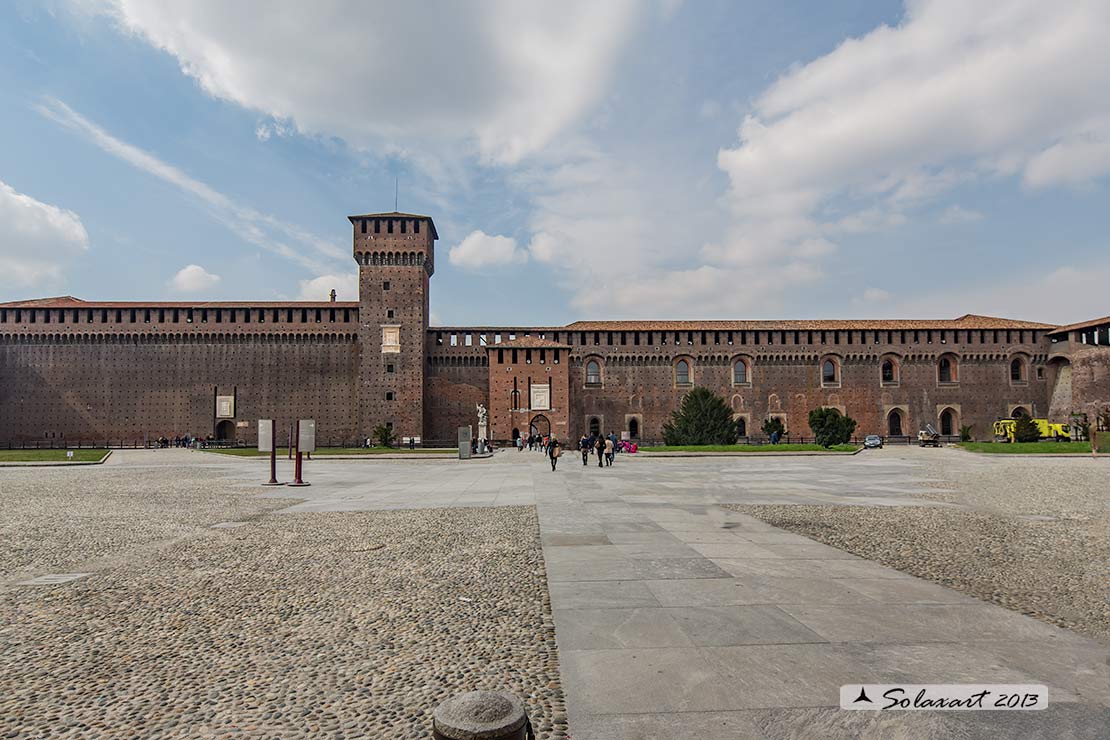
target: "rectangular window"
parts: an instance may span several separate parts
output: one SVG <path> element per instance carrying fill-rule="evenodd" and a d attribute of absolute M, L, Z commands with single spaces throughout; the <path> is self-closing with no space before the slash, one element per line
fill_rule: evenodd
<path fill-rule="evenodd" d="M 374 233 L 376 234 L 380 233 L 381 221 L 381 219 L 374 219 Z"/>
<path fill-rule="evenodd" d="M 407 227 L 408 219 L 400 219 L 400 233 L 404 234 L 407 233 Z"/>
<path fill-rule="evenodd" d="M 366 232 L 367 234 L 367 219 L 360 219 L 361 229 L 361 233 L 365 234 Z"/>
<path fill-rule="evenodd" d="M 387 319 L 391 319 L 395 318 L 395 313 L 393 309 L 388 309 L 387 312 Z"/>
<path fill-rule="evenodd" d="M 389 362 L 386 366 L 386 372 L 391 374 L 395 372 L 395 365 Z"/>
<path fill-rule="evenodd" d="M 387 219 L 387 233 L 391 234 L 394 233 L 394 219 Z"/>
<path fill-rule="evenodd" d="M 498 364 L 503 364 L 504 362 L 504 350 L 499 348 L 498 351 L 497 360 Z"/>
<path fill-rule="evenodd" d="M 464 345 L 468 347 L 473 345 L 473 335 L 469 333 L 464 334 Z"/>
<path fill-rule="evenodd" d="M 394 399 L 394 392 L 392 391 L 387 391 L 385 394 L 385 400 L 388 401 L 393 401 Z"/>
<path fill-rule="evenodd" d="M 511 351 L 511 362 L 516 365 L 518 361 L 518 350 L 514 348 Z"/>
<path fill-rule="evenodd" d="M 383 291 L 388 291 L 391 289 L 391 285 L 390 281 L 383 281 L 383 283 L 382 287 Z"/>
<path fill-rule="evenodd" d="M 413 223 L 414 233 L 419 235 L 420 231 L 420 220 L 414 220 Z"/>

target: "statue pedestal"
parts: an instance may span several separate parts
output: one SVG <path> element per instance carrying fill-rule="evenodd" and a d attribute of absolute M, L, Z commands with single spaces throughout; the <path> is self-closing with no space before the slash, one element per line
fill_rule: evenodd
<path fill-rule="evenodd" d="M 476 437 L 479 441 L 484 440 L 488 440 L 488 427 L 484 424 L 479 424 L 477 428 L 477 437 Z"/>

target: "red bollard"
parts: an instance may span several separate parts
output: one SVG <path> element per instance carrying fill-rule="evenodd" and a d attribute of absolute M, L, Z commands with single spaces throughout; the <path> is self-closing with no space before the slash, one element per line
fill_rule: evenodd
<path fill-rule="evenodd" d="M 294 428 L 296 431 L 294 438 L 296 445 L 294 477 L 294 481 L 288 484 L 288 486 L 295 487 L 307 486 L 311 484 L 303 481 L 302 476 L 302 461 L 303 457 L 300 449 L 299 428 L 300 424 L 298 419 Z"/>

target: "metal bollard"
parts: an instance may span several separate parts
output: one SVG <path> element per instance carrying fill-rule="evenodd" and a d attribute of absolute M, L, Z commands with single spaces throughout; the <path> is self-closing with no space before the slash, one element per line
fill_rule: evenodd
<path fill-rule="evenodd" d="M 476 691 L 459 695 L 440 704 L 433 712 L 433 739 L 438 740 L 534 740 L 534 734 L 522 703 L 516 696 L 502 692 Z"/>

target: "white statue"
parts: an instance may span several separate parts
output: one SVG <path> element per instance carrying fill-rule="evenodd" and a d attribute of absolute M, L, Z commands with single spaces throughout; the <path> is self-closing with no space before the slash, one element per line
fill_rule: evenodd
<path fill-rule="evenodd" d="M 485 429 L 488 424 L 488 412 L 484 405 L 480 403 L 476 405 L 478 416 L 478 425 L 480 429 Z"/>

